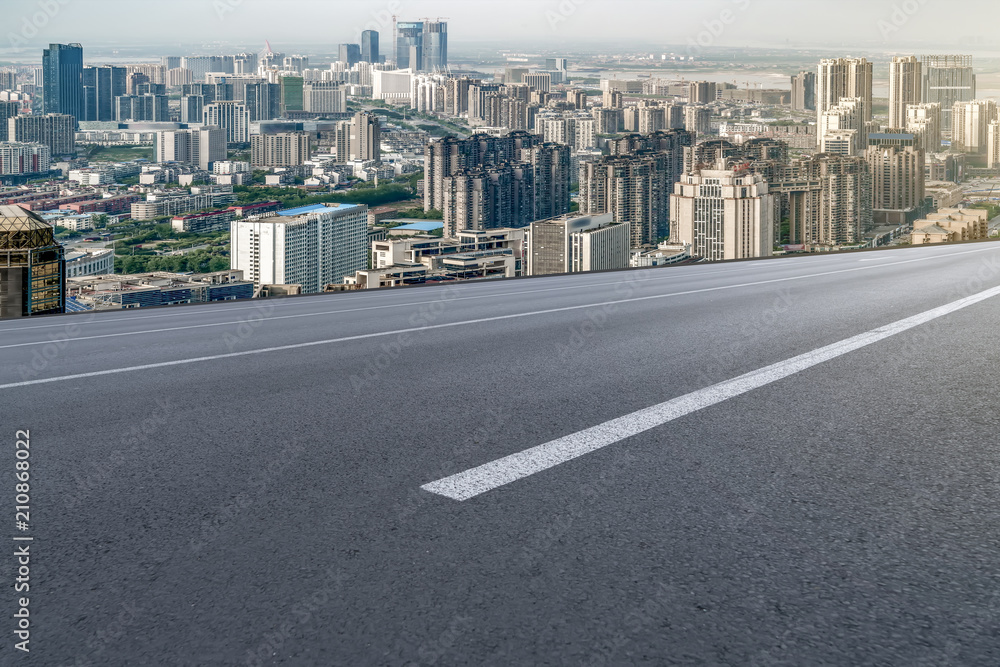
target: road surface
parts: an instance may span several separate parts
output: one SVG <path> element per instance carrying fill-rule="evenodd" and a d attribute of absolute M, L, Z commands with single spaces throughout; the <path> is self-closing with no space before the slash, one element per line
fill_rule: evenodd
<path fill-rule="evenodd" d="M 1000 316 L 1000 244 L 971 244 L 559 277 L 0 322 L 0 389 L 6 454 L 9 537 L 31 536 L 31 658 L 50 665 L 581 665 L 992 665 L 1000 663 L 1000 412 L 997 408 Z M 16 429 L 30 430 L 30 527 L 15 530 L 14 442 Z M 2 564 L 9 579 L 0 663 L 14 661 L 15 559 L 11 545 Z"/>

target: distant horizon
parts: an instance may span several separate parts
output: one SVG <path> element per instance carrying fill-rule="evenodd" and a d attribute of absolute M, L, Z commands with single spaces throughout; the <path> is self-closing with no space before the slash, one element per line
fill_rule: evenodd
<path fill-rule="evenodd" d="M 815 0 L 485 0 L 471 3 L 461 0 L 387 0 L 352 2 L 337 0 L 285 0 L 278 15 L 274 4 L 263 0 L 140 0 L 124 5 L 116 0 L 52 0 L 47 6 L 37 0 L 7 0 L 8 30 L 0 41 L 0 60 L 28 62 L 48 44 L 77 42 L 94 47 L 153 48 L 164 46 L 183 48 L 232 43 L 259 50 L 267 39 L 276 49 L 295 53 L 299 49 L 356 42 L 363 29 L 380 30 L 384 51 L 390 51 L 393 13 L 403 20 L 441 17 L 449 23 L 449 39 L 452 47 L 513 48 L 553 51 L 569 49 L 590 51 L 613 48 L 656 51 L 673 45 L 698 50 L 714 48 L 759 48 L 783 50 L 863 50 L 873 53 L 963 52 L 986 57 L 1000 56 L 1000 40 L 992 29 L 1000 9 L 984 0 L 965 0 L 957 12 L 955 6 L 921 0 L 840 0 L 835 11 Z M 239 34 L 237 42 L 218 37 Z"/>

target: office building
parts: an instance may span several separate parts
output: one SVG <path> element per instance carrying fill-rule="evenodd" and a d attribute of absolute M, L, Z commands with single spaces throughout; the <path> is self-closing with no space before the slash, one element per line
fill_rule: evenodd
<path fill-rule="evenodd" d="M 674 240 L 683 244 L 691 244 L 691 255 L 711 261 L 745 259 L 770 256 L 773 252 L 775 223 L 780 210 L 776 195 L 770 193 L 764 177 L 741 168 L 727 169 L 725 161 L 721 161 L 712 169 L 697 170 L 683 176 L 675 186 L 670 201 Z"/>
<path fill-rule="evenodd" d="M 976 99 L 976 76 L 973 71 L 971 55 L 928 55 L 921 58 L 923 77 L 923 102 L 941 104 L 941 129 L 945 134 L 953 131 L 952 116 L 954 105 L 958 102 L 966 102 Z"/>
<path fill-rule="evenodd" d="M 302 111 L 304 107 L 304 81 L 303 77 L 297 76 L 282 76 L 280 80 L 280 94 L 281 100 L 280 109 L 282 116 L 289 111 Z"/>
<path fill-rule="evenodd" d="M 396 35 L 395 54 L 396 66 L 400 69 L 408 69 L 417 70 L 421 68 L 423 61 L 422 40 L 424 24 L 420 22 L 397 22 L 396 27 Z"/>
<path fill-rule="evenodd" d="M 283 133 L 255 135 L 251 136 L 251 164 L 255 167 L 284 167 L 302 165 L 310 159 L 310 145 L 309 134 L 305 132 L 281 132 Z"/>
<path fill-rule="evenodd" d="M 989 99 L 960 102 L 956 102 L 952 111 L 952 148 L 962 152 L 977 154 L 985 154 L 987 150 L 987 136 L 989 124 L 998 119 L 998 114 L 996 101 Z"/>
<path fill-rule="evenodd" d="M 539 91 L 548 92 L 551 90 L 552 82 L 551 74 L 547 73 L 528 73 L 523 78 L 521 82 Z"/>
<path fill-rule="evenodd" d="M 51 44 L 43 52 L 43 110 L 45 114 L 67 114 L 78 120 L 85 117 L 85 101 L 83 83 L 83 47 L 77 43 L 71 44 Z"/>
<path fill-rule="evenodd" d="M 205 125 L 221 127 L 226 133 L 226 139 L 228 143 L 249 143 L 249 127 L 250 121 L 249 112 L 244 104 L 233 101 L 218 101 L 204 106 L 204 121 Z"/>
<path fill-rule="evenodd" d="M 628 268 L 630 260 L 630 234 L 628 225 L 616 222 L 612 213 L 585 215 L 572 214 L 534 222 L 530 225 L 527 254 L 528 264 L 528 275 L 536 276 Z"/>
<path fill-rule="evenodd" d="M 898 56 L 893 58 L 890 64 L 889 113 L 889 128 L 901 128 L 905 127 L 907 116 L 907 106 L 921 103 L 923 83 L 921 62 L 914 56 Z"/>
<path fill-rule="evenodd" d="M 115 99 L 115 119 L 119 122 L 170 122 L 169 99 L 167 95 L 156 95 L 146 94 L 144 95 L 120 96 Z"/>
<path fill-rule="evenodd" d="M 204 119 L 204 110 L 205 98 L 200 95 L 186 95 L 181 97 L 180 102 L 180 122 L 184 124 L 201 124 Z"/>
<path fill-rule="evenodd" d="M 277 216 L 253 220 L 235 220 L 231 228 L 231 263 L 233 269 L 240 270 L 258 288 L 264 285 L 300 285 L 303 293 L 320 293 L 327 285 L 343 283 L 345 277 L 367 268 L 369 259 L 367 207 L 362 205 L 332 204 L 308 206 L 279 212 Z"/>
<path fill-rule="evenodd" d="M 821 127 L 823 120 L 823 114 L 830 109 L 841 104 L 843 98 L 857 99 L 860 109 L 860 115 L 862 127 L 872 120 L 872 64 L 863 58 L 822 59 L 818 67 L 816 83 L 816 100 L 817 122 Z M 821 141 L 822 133 L 818 133 L 817 142 Z"/>
<path fill-rule="evenodd" d="M 380 37 L 379 32 L 374 30 L 366 30 L 362 32 L 361 41 L 361 61 L 376 64 L 381 62 L 380 49 L 379 43 Z"/>
<path fill-rule="evenodd" d="M 429 72 L 447 71 L 448 67 L 448 23 L 440 21 L 426 21 L 423 25 L 421 41 L 422 59 L 422 70 Z"/>
<path fill-rule="evenodd" d="M 789 221 L 788 243 L 805 246 L 807 250 L 857 244 L 863 241 L 864 235 L 873 227 L 871 174 L 866 158 L 826 154 L 819 154 L 793 160 L 778 171 L 769 190 L 783 197 Z"/>
<path fill-rule="evenodd" d="M 792 77 L 791 76 L 792 90 L 792 106 L 793 110 L 802 112 L 809 111 L 815 111 L 816 105 L 816 72 L 804 71 Z"/>
<path fill-rule="evenodd" d="M 360 44 L 340 44 L 338 51 L 338 61 L 346 64 L 349 69 L 362 60 L 362 49 Z"/>
<path fill-rule="evenodd" d="M 196 128 L 156 132 L 155 160 L 160 163 L 169 162 L 196 165 L 202 170 L 208 171 L 216 161 L 227 160 L 227 137 L 225 129 L 215 126 L 203 126 Z"/>
<path fill-rule="evenodd" d="M 342 113 L 347 111 L 347 87 L 341 82 L 326 81 L 322 82 L 314 81 L 303 84 L 303 111 L 315 113 Z"/>
<path fill-rule="evenodd" d="M 127 95 L 127 71 L 126 67 L 106 66 L 98 67 L 84 67 L 83 75 L 85 102 L 85 112 L 83 120 L 92 121 L 117 121 L 116 113 L 115 98 Z"/>
<path fill-rule="evenodd" d="M 48 146 L 38 143 L 23 143 L 2 141 L 0 145 L 0 176 L 5 176 L 48 173 L 51 168 L 51 152 Z"/>
<path fill-rule="evenodd" d="M 75 138 L 76 120 L 73 116 L 66 114 L 47 114 L 45 115 L 19 115 L 8 119 L 8 137 L 10 141 L 25 143 L 38 143 L 46 145 L 50 150 L 52 156 L 75 155 Z"/>
<path fill-rule="evenodd" d="M 13 318 L 65 312 L 65 271 L 64 248 L 55 240 L 53 228 L 38 215 L 15 205 L 1 205 L 0 210 L 0 318 Z"/>

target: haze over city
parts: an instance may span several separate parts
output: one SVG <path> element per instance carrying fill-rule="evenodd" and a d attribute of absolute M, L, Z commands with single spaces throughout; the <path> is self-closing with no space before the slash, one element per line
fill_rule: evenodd
<path fill-rule="evenodd" d="M 291 5 L 263 0 L 173 0 L 171 14 L 148 20 L 160 0 L 52 0 L 61 4 L 61 11 L 45 26 L 45 39 L 59 41 L 83 39 L 96 46 L 219 43 L 253 46 L 269 41 L 316 45 L 345 41 L 373 22 L 386 29 L 388 15 L 448 17 L 456 48 L 473 49 L 475 45 L 503 43 L 543 50 L 554 44 L 588 47 L 628 44 L 660 48 L 670 44 L 685 44 L 727 10 L 735 17 L 719 35 L 713 35 L 713 46 L 788 48 L 938 49 L 962 45 L 965 50 L 985 54 L 1000 51 L 1000 42 L 990 18 L 995 16 L 995 4 L 987 0 L 948 2 L 941 0 L 838 0 L 835 11 L 823 0 L 511 0 L 507 2 L 452 0 L 390 0 L 364 3 L 344 0 L 302 0 Z M 40 10 L 38 0 L 6 0 L 3 13 L 9 20 L 6 31 L 17 33 L 21 17 L 30 17 Z M 8 36 L 0 42 L 0 59 L 10 54 Z M 942 33 L 941 24 L 955 24 L 955 29 Z M 43 46 L 42 41 L 28 40 L 35 47 Z"/>
<path fill-rule="evenodd" d="M 996 2 L 925 0 L 6 0 L 0 6 L 0 487 L 8 548 L 0 550 L 0 665 L 580 666 L 1000 665 L 1000 455 L 1000 42 Z"/>

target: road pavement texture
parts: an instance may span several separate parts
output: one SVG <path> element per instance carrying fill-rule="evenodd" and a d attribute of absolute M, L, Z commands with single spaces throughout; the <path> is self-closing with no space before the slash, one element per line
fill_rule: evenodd
<path fill-rule="evenodd" d="M 31 430 L 31 659 L 50 665 L 513 665 L 994 665 L 1000 663 L 1000 462 L 996 332 L 1000 330 L 1000 244 L 973 244 L 408 289 L 0 322 L 0 402 L 11 473 L 15 430 Z M 15 593 L 9 588 L 0 663 L 12 664 Z M 10 530 L 15 535 L 13 475 L 6 475 Z M 13 582 L 16 560 L 9 555 L 3 565 Z"/>

